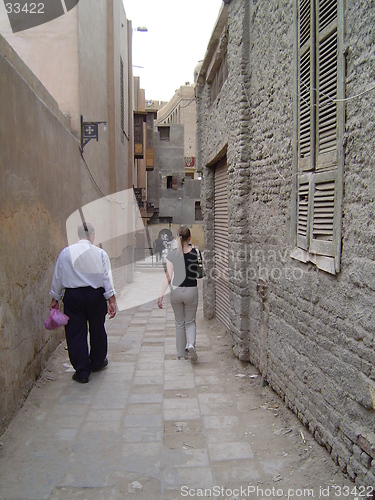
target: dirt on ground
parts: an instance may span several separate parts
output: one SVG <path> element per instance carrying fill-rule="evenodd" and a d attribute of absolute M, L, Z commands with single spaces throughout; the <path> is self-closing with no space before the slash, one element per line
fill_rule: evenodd
<path fill-rule="evenodd" d="M 237 499 L 248 498 L 260 499 L 279 498 L 319 498 L 359 500 L 367 497 L 364 491 L 355 486 L 333 461 L 327 451 L 315 441 L 310 433 L 287 407 L 281 398 L 266 384 L 262 384 L 262 379 L 257 369 L 248 362 L 241 362 L 233 355 L 229 335 L 223 331 L 218 330 L 217 324 L 208 323 L 204 326 L 209 330 L 212 341 L 210 348 L 215 352 L 214 365 L 219 368 L 220 376 L 217 383 L 221 385 L 222 392 L 234 396 L 237 402 L 232 414 L 240 414 L 240 433 L 245 441 L 250 443 L 256 459 L 261 462 L 272 464 L 283 464 L 274 470 L 270 469 L 266 480 L 255 480 L 247 482 L 243 491 L 231 489 L 211 490 L 209 497 L 218 492 L 217 498 Z M 53 355 L 22 410 L 17 416 L 17 428 L 30 427 L 29 414 L 38 407 L 43 399 L 43 388 L 55 380 L 60 379 L 69 368 L 68 353 L 63 342 Z M 201 420 L 190 420 L 186 422 L 166 422 L 164 428 L 164 446 L 171 450 L 178 449 L 203 449 Z M 147 485 L 148 478 L 144 477 L 141 490 L 137 491 L 138 481 L 131 492 L 131 498 L 146 498 L 148 490 L 149 499 L 153 500 L 152 492 L 153 484 Z M 194 388 L 174 393 L 173 397 L 189 398 Z M 69 498 L 69 488 L 64 488 L 52 498 Z M 209 496 L 197 490 L 193 492 L 186 491 L 186 497 Z M 71 498 L 86 498 L 87 491 L 78 494 L 77 490 Z M 175 493 L 166 492 L 164 500 L 176 499 Z M 200 386 L 200 390 L 210 392 L 210 386 Z M 216 474 L 220 478 L 220 468 Z M 91 498 L 102 498 L 95 495 Z"/>

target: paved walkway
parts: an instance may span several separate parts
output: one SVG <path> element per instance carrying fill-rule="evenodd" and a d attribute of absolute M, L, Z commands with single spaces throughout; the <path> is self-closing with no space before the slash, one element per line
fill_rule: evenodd
<path fill-rule="evenodd" d="M 188 360 L 176 360 L 173 312 L 165 298 L 166 309 L 159 310 L 155 301 L 130 309 L 124 309 L 108 323 L 109 343 L 109 365 L 106 370 L 91 375 L 89 384 L 81 385 L 71 380 L 72 373 L 64 343 L 60 345 L 24 406 L 1 439 L 0 456 L 0 498 L 25 500 L 60 499 L 156 499 L 167 500 L 198 497 L 227 498 L 304 498 L 312 487 L 315 498 L 319 498 L 319 488 L 331 488 L 335 485 L 351 485 L 333 463 L 326 452 L 312 438 L 269 387 L 261 388 L 255 368 L 234 358 L 231 353 L 230 340 L 219 323 L 205 321 L 199 308 L 197 345 L 199 356 L 198 362 L 193 364 Z M 134 291 L 129 289 L 120 300 L 124 300 L 123 308 Z M 330 498 L 340 498 L 331 491 Z M 136 294 L 143 293 L 140 285 Z"/>

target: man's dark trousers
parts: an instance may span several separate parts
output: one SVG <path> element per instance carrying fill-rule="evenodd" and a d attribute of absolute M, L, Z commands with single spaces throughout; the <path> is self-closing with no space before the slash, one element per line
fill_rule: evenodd
<path fill-rule="evenodd" d="M 97 370 L 102 366 L 107 354 L 107 336 L 105 328 L 105 318 L 107 311 L 107 302 L 103 295 L 105 289 L 101 288 L 95 289 L 91 287 L 65 289 L 64 300 L 64 313 L 69 316 L 69 321 L 65 327 L 65 331 L 70 361 L 80 378 L 88 378 L 92 370 Z M 88 344 L 88 329 L 90 334 L 90 351 Z"/>

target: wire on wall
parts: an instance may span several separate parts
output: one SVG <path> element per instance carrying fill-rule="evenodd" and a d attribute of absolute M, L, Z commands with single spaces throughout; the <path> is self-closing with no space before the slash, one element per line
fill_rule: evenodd
<path fill-rule="evenodd" d="M 102 192 L 95 179 L 83 155 L 83 153 L 81 149 L 80 150 L 81 156 L 82 158 L 88 173 L 90 178 L 92 181 L 95 187 L 101 195 L 102 197 L 106 197 L 104 193 Z"/>

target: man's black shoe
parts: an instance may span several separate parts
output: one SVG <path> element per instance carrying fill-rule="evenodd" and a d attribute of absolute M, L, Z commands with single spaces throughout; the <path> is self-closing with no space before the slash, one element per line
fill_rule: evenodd
<path fill-rule="evenodd" d="M 72 379 L 79 383 L 85 384 L 86 383 L 89 381 L 87 377 L 79 377 L 77 373 L 75 372 L 72 377 Z"/>
<path fill-rule="evenodd" d="M 107 365 L 108 367 L 108 360 L 109 359 L 105 358 L 102 364 L 102 365 L 97 368 L 96 369 L 92 368 L 92 372 L 96 372 L 100 371 L 106 367 Z"/>

